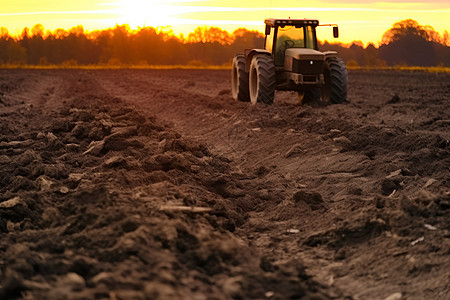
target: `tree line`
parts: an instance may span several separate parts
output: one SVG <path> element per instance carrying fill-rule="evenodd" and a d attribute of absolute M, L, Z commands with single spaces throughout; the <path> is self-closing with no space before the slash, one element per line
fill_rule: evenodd
<path fill-rule="evenodd" d="M 448 32 L 446 30 L 442 36 L 430 26 L 422 26 L 416 20 L 408 19 L 396 23 L 387 31 L 382 36 L 381 44 L 378 48 L 371 44 L 364 48 L 361 42 L 353 42 L 348 48 L 341 44 L 334 44 L 324 43 L 321 48 L 337 51 L 342 59 L 349 65 L 374 67 L 375 66 L 423 66 L 427 67 L 434 66 L 441 66 L 450 67 L 450 40 Z"/>
<path fill-rule="evenodd" d="M 0 32 L 0 64 L 18 64 L 41 65 L 51 64 L 86 65 L 99 64 L 120 65 L 124 64 L 143 65 L 182 65 L 186 64 L 199 65 L 220 65 L 228 62 L 235 52 L 240 52 L 249 47 L 262 47 L 264 39 L 261 33 L 241 28 L 236 30 L 232 34 L 215 27 L 200 27 L 186 37 L 177 37 L 170 31 L 159 30 L 152 27 L 146 27 L 133 31 L 126 25 L 118 25 L 114 28 L 86 33 L 81 25 L 67 31 L 62 29 L 44 32 L 44 27 L 38 23 L 30 30 L 26 27 L 18 38 L 11 37 L 6 29 L 2 28 Z"/>
<path fill-rule="evenodd" d="M 114 28 L 90 32 L 86 32 L 81 25 L 68 30 L 58 29 L 52 32 L 46 31 L 40 23 L 30 29 L 25 27 L 19 37 L 13 38 L 4 27 L 0 27 L 0 64 L 29 65 L 187 65 L 197 66 L 229 64 L 234 54 L 243 52 L 244 49 L 263 47 L 264 37 L 262 33 L 241 28 L 231 33 L 216 27 L 199 27 L 187 36 L 176 36 L 170 31 L 148 27 L 131 30 L 128 25 L 118 25 Z M 391 66 L 395 65 L 432 66 L 440 65 L 450 67 L 450 40 L 447 32 L 442 36 L 429 26 L 423 26 L 412 20 L 405 20 L 394 24 L 382 37 L 382 43 L 378 48 L 371 44 L 365 47 L 358 41 L 349 46 L 319 42 L 319 50 L 336 50 L 348 65 L 363 66 Z"/>

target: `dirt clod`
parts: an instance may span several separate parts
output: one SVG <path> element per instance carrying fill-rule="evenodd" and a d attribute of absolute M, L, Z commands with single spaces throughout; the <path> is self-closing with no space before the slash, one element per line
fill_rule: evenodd
<path fill-rule="evenodd" d="M 315 192 L 309 192 L 301 190 L 300 190 L 293 195 L 293 200 L 296 202 L 303 202 L 307 204 L 313 210 L 317 210 L 323 208 L 325 208 L 324 202 L 321 195 L 319 193 Z"/>

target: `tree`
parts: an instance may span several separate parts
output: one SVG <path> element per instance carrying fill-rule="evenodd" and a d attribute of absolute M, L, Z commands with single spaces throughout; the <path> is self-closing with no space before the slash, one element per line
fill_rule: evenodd
<path fill-rule="evenodd" d="M 123 63 L 130 63 L 130 54 L 129 35 L 130 29 L 128 25 L 121 25 L 123 26 L 116 25 L 116 27 L 112 30 L 112 34 L 108 46 L 111 52 L 111 58 L 117 59 Z"/>
<path fill-rule="evenodd" d="M 36 36 L 40 36 L 42 38 L 44 35 L 44 26 L 41 24 L 37 24 L 33 26 L 31 30 L 31 33 L 33 37 Z"/>
<path fill-rule="evenodd" d="M 150 27 L 141 28 L 141 29 L 131 37 L 132 41 L 131 42 L 132 54 L 134 63 L 139 63 L 144 62 L 147 64 L 162 64 L 161 60 L 164 60 L 165 52 L 164 42 L 164 38 L 162 33 L 158 33 L 155 28 Z"/>
<path fill-rule="evenodd" d="M 8 29 L 4 27 L 0 27 L 0 38 L 7 38 L 9 37 L 9 33 Z"/>
<path fill-rule="evenodd" d="M 402 64 L 420 66 L 435 66 L 440 63 L 450 64 L 447 59 L 450 48 L 440 43 L 444 40 L 431 26 L 422 26 L 416 21 L 409 19 L 395 23 L 392 28 L 385 32 L 382 38 L 383 45 L 380 48 L 380 57 L 386 61 L 389 65 Z"/>
<path fill-rule="evenodd" d="M 233 48 L 238 48 L 240 52 L 241 51 L 246 48 L 262 48 L 264 45 L 264 35 L 261 33 L 257 31 L 250 31 L 247 29 L 243 28 L 239 28 L 234 31 L 233 31 L 232 35 L 234 40 L 233 43 Z"/>
<path fill-rule="evenodd" d="M 37 24 L 32 27 L 31 32 L 31 37 L 29 40 L 27 50 L 28 59 L 28 63 L 33 64 L 38 64 L 41 59 L 41 58 L 45 57 L 46 51 L 45 47 L 46 47 L 43 36 L 44 34 L 44 26 L 41 24 Z"/>
<path fill-rule="evenodd" d="M 386 66 L 386 62 L 379 58 L 379 55 L 378 50 L 371 42 L 365 49 L 363 54 L 364 60 L 364 64 L 365 66 L 374 67 L 381 67 Z"/>
<path fill-rule="evenodd" d="M 233 40 L 231 36 L 228 32 L 216 27 L 209 27 L 211 28 L 203 27 L 199 27 L 194 30 L 194 32 L 189 34 L 187 40 L 191 43 L 210 43 L 217 42 L 223 45 L 227 44 L 231 44 Z"/>

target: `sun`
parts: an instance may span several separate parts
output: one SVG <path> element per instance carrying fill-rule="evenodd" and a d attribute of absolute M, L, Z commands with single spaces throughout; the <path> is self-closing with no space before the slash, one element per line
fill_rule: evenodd
<path fill-rule="evenodd" d="M 117 13 L 119 16 L 119 22 L 129 24 L 133 28 L 147 26 L 157 27 L 162 26 L 174 25 L 179 22 L 175 15 L 182 13 L 182 8 L 172 4 L 167 4 L 169 1 L 153 0 L 126 0 L 117 2 Z"/>

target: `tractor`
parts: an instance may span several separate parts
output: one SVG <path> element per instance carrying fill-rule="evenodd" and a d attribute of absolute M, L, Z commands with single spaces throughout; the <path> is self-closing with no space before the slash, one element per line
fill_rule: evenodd
<path fill-rule="evenodd" d="M 264 49 L 246 49 L 244 54 L 238 54 L 234 57 L 232 65 L 232 95 L 235 100 L 244 101 L 249 101 L 253 104 L 259 103 L 272 104 L 275 96 L 275 90 L 288 91 L 294 91 L 298 93 L 300 102 L 308 102 L 319 101 L 326 104 L 336 104 L 346 101 L 348 77 L 346 67 L 335 51 L 319 52 L 316 34 L 316 27 L 320 25 L 318 20 L 306 19 L 275 19 L 271 18 L 265 20 L 265 42 Z M 333 26 L 333 35 L 336 39 L 340 35 L 337 25 L 328 24 L 324 26 Z"/>

